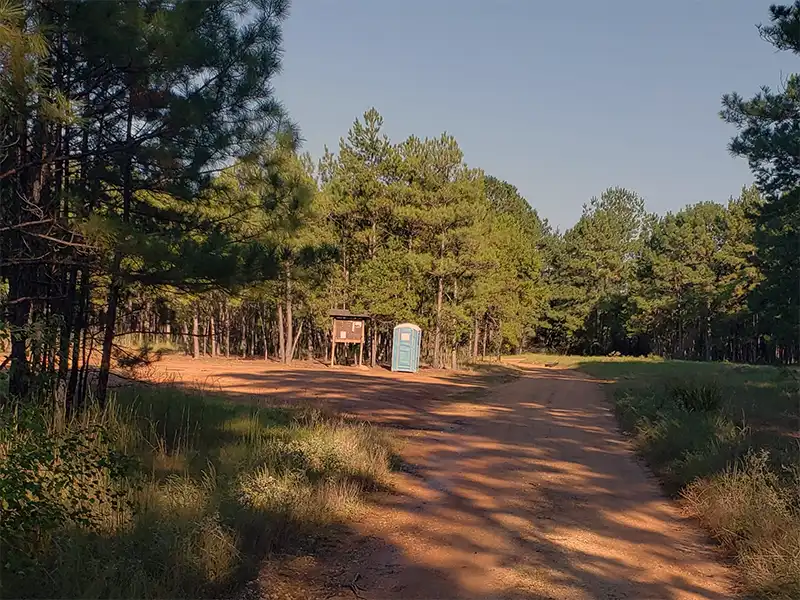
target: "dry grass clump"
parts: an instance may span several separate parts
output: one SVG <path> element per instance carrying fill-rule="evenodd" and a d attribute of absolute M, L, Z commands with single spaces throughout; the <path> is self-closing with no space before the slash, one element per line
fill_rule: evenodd
<path fill-rule="evenodd" d="M 764 596 L 786 600 L 800 598 L 800 480 L 796 472 L 791 478 L 795 485 L 788 485 L 770 469 L 767 451 L 751 453 L 719 474 L 699 479 L 689 485 L 683 493 L 688 508 L 726 549 L 735 555 L 748 589 L 759 591 Z"/>

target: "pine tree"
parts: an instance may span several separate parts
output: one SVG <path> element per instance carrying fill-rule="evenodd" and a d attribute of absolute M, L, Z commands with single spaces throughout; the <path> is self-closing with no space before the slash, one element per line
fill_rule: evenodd
<path fill-rule="evenodd" d="M 36 34 L 23 36 L 17 46 L 26 50 L 2 53 L 4 62 L 16 68 L 3 70 L 3 109 L 17 114 L 16 131 L 4 131 L 0 147 L 9 147 L 12 138 L 20 151 L 4 153 L 0 170 L 3 222 L 11 224 L 12 234 L 4 237 L 0 277 L 9 280 L 8 311 L 14 332 L 11 395 L 23 396 L 29 370 L 55 364 L 54 357 L 43 357 L 41 366 L 26 359 L 25 319 L 56 313 L 61 316 L 61 365 L 68 364 L 67 347 L 80 345 L 80 330 L 92 325 L 83 311 L 89 297 L 105 291 L 105 309 L 97 317 L 104 329 L 98 397 L 104 399 L 120 306 L 125 304 L 127 288 L 135 282 L 151 285 L 186 280 L 210 283 L 215 273 L 202 270 L 245 260 L 244 256 L 230 256 L 221 232 L 205 221 L 193 222 L 192 202 L 208 183 L 209 173 L 286 125 L 280 105 L 275 101 L 269 84 L 280 64 L 280 25 L 289 5 L 283 0 L 232 3 L 225 0 L 198 3 L 185 1 L 140 3 L 118 1 L 30 3 L 23 12 L 4 16 L 3 36 L 15 38 L 12 20 L 21 20 L 18 30 Z M 68 397 L 73 393 L 76 363 L 72 361 Z M 212 250 L 216 248 L 217 259 L 192 260 Z M 50 51 L 45 59 L 39 51 L 38 36 Z M 66 377 L 65 369 L 59 366 L 59 377 Z"/>
<path fill-rule="evenodd" d="M 642 234 L 648 224 L 643 201 L 637 194 L 621 188 L 610 188 L 584 206 L 583 214 L 576 225 L 564 234 L 561 250 L 554 256 L 554 268 L 559 271 L 559 283 L 552 288 L 552 305 L 562 322 L 558 325 L 564 329 L 571 350 L 595 353 L 605 353 L 613 349 L 625 350 L 629 340 L 626 316 L 630 309 L 626 299 L 629 293 L 641 247 Z"/>
<path fill-rule="evenodd" d="M 487 203 L 485 213 L 480 215 L 473 226 L 473 235 L 476 240 L 467 279 L 470 283 L 467 311 L 472 321 L 471 356 L 477 358 L 481 344 L 481 337 L 492 334 L 497 352 L 502 350 L 504 341 L 514 347 L 521 347 L 525 337 L 534 337 L 543 311 L 544 288 L 541 279 L 541 259 L 539 246 L 542 242 L 543 226 L 535 212 L 513 186 L 489 176 L 484 178 Z"/>
<path fill-rule="evenodd" d="M 460 308 L 459 282 L 466 274 L 464 264 L 460 264 L 460 258 L 470 256 L 474 247 L 474 238 L 471 229 L 486 209 L 482 173 L 467 167 L 463 162 L 463 155 L 455 139 L 444 133 L 438 138 L 406 141 L 405 153 L 415 170 L 413 187 L 415 192 L 409 195 L 410 205 L 405 214 L 406 221 L 416 224 L 419 234 L 411 242 L 411 250 L 423 255 L 422 261 L 430 265 L 427 273 L 435 298 L 431 320 L 433 325 L 432 361 L 435 367 L 441 367 L 444 363 L 442 343 L 445 338 L 456 338 L 461 330 L 471 325 Z"/>
<path fill-rule="evenodd" d="M 750 100 L 744 100 L 737 92 L 723 96 L 721 117 L 740 131 L 729 146 L 733 154 L 747 158 L 765 200 L 756 220 L 756 244 L 759 265 L 764 278 L 752 296 L 752 307 L 760 315 L 761 321 L 776 337 L 771 359 L 779 352 L 783 361 L 794 361 L 800 359 L 800 118 L 800 74 L 793 74 L 787 77 L 782 90 L 776 93 L 765 87 Z M 770 8 L 771 24 L 760 27 L 760 34 L 778 50 L 800 55 L 800 0 L 791 5 L 775 5 Z"/>

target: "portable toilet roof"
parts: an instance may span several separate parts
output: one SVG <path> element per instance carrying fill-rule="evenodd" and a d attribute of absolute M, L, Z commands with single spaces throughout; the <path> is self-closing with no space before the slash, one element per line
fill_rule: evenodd
<path fill-rule="evenodd" d="M 406 328 L 415 329 L 413 330 L 421 331 L 421 329 L 418 325 L 411 323 L 409 323 L 405 322 L 407 323 L 402 323 L 395 326 L 395 329 Z"/>

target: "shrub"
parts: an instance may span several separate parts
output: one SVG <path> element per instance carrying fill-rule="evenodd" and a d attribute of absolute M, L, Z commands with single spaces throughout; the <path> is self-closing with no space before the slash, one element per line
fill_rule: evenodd
<path fill-rule="evenodd" d="M 725 548 L 736 556 L 748 588 L 773 598 L 789 599 L 800 597 L 800 510 L 790 492 L 791 486 L 786 486 L 770 467 L 768 451 L 752 452 L 717 475 L 699 479 L 690 484 L 683 493 L 687 507 Z M 800 478 L 796 478 L 795 485 L 800 486 Z"/>
<path fill-rule="evenodd" d="M 65 526 L 76 526 L 91 530 L 101 528 L 108 515 L 122 511 L 129 498 L 129 483 L 125 479 L 132 466 L 131 459 L 112 448 L 103 428 L 97 425 L 71 429 L 56 437 L 29 418 L 21 423 L 15 423 L 16 435 L 5 435 L 0 454 L 0 507 L 2 511 L 0 522 L 0 542 L 4 549 L 6 567 L 21 576 L 29 569 L 38 546 L 46 545 L 54 532 Z"/>
<path fill-rule="evenodd" d="M 391 441 L 372 427 L 309 411 L 233 405 L 215 397 L 166 387 L 121 388 L 103 409 L 91 404 L 68 420 L 49 409 L 35 408 L 26 416 L 0 408 L 0 495 L 4 508 L 0 526 L 4 553 L 0 571 L 4 597 L 219 597 L 255 574 L 254 570 L 268 553 L 308 546 L 324 533 L 324 527 L 349 516 L 358 507 L 365 491 L 387 485 L 393 453 Z"/>
<path fill-rule="evenodd" d="M 675 384 L 670 391 L 670 395 L 673 402 L 681 409 L 690 412 L 710 412 L 718 410 L 721 406 L 723 402 L 722 390 L 716 383 L 697 382 Z"/>

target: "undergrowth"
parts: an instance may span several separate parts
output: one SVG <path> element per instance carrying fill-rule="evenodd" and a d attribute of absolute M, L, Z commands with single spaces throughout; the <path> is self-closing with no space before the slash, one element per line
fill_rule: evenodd
<path fill-rule="evenodd" d="M 612 361 L 594 360 L 579 366 L 594 376 L 616 380 L 614 402 L 622 429 L 627 432 L 669 493 L 681 497 L 686 508 L 738 563 L 744 592 L 756 597 L 786 600 L 800 598 L 800 401 L 797 370 L 735 365 L 617 359 Z"/>
<path fill-rule="evenodd" d="M 386 486 L 393 458 L 392 441 L 375 428 L 330 417 L 315 411 L 236 406 L 210 395 L 168 387 L 121 388 L 103 409 L 91 405 L 69 419 L 54 409 L 4 408 L 0 413 L 0 495 L 4 517 L 0 521 L 2 553 L 0 596 L 14 597 L 146 598 L 220 596 L 252 577 L 260 561 L 269 553 L 312 549 L 327 525 L 343 520 L 357 510 L 364 492 Z"/>

